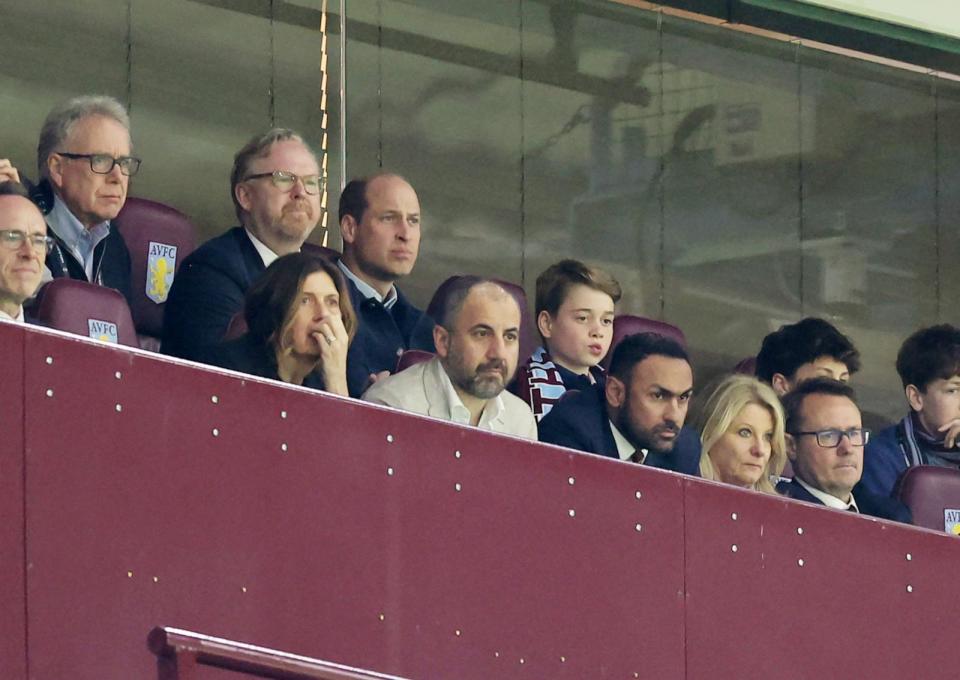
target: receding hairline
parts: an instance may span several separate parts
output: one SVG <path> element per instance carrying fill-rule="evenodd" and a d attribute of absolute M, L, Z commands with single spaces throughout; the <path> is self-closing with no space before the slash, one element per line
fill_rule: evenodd
<path fill-rule="evenodd" d="M 29 198 L 15 194 L 0 194 L 0 205 L 3 205 L 12 201 L 22 201 L 24 205 L 29 206 L 28 212 L 35 214 L 39 222 L 45 226 L 44 216 L 37 206 Z"/>
<path fill-rule="evenodd" d="M 472 301 L 477 300 L 483 300 L 497 302 L 506 299 L 512 302 L 518 313 L 518 329 L 521 322 L 522 324 L 522 314 L 519 303 L 504 287 L 493 281 L 485 280 L 477 283 L 469 288 L 457 313 L 454 319 L 455 325 L 459 320 L 464 308 Z"/>

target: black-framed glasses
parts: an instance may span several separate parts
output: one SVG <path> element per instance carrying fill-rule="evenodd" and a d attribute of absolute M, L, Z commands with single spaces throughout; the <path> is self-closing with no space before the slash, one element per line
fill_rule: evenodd
<path fill-rule="evenodd" d="M 33 248 L 37 250 L 49 251 L 54 245 L 54 239 L 44 234 L 39 233 L 27 234 L 23 231 L 11 229 L 0 229 L 0 245 L 9 250 L 18 250 L 25 241 L 29 241 Z"/>
<path fill-rule="evenodd" d="M 120 167 L 121 173 L 126 176 L 132 176 L 137 174 L 141 163 L 141 159 L 130 156 L 113 157 L 108 154 L 81 154 L 61 152 L 55 152 L 59 155 L 71 159 L 87 159 L 93 172 L 99 174 L 109 174 L 113 169 L 115 165 Z"/>
<path fill-rule="evenodd" d="M 312 195 L 317 195 L 323 190 L 326 184 L 326 179 L 318 175 L 297 175 L 293 173 L 281 170 L 277 170 L 272 172 L 252 174 L 245 177 L 243 181 L 266 178 L 270 178 L 273 185 L 282 191 L 287 192 L 292 190 L 298 180 L 303 184 L 305 193 Z"/>
<path fill-rule="evenodd" d="M 862 428 L 852 428 L 845 430 L 831 428 L 818 431 L 804 431 L 792 433 L 795 436 L 815 436 L 818 446 L 825 448 L 835 448 L 839 446 L 843 437 L 847 437 L 851 445 L 856 446 L 864 446 L 869 440 L 870 430 Z"/>

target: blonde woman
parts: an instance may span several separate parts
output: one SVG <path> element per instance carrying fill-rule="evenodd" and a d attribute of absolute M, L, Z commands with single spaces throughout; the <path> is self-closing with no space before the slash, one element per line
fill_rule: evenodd
<path fill-rule="evenodd" d="M 750 376 L 732 375 L 723 380 L 709 397 L 702 412 L 700 477 L 775 495 L 775 484 L 786 463 L 784 413 L 778 398 L 771 387 Z"/>

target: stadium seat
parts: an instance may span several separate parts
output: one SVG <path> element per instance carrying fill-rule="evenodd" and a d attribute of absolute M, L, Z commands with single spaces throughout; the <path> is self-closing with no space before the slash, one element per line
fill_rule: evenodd
<path fill-rule="evenodd" d="M 688 346 L 683 332 L 677 327 L 665 322 L 644 317 L 624 314 L 614 317 L 613 336 L 609 351 L 600 364 L 606 369 L 608 368 L 615 348 L 625 337 L 636 334 L 650 332 L 659 334 L 674 340 L 684 347 Z"/>
<path fill-rule="evenodd" d="M 914 525 L 960 535 L 960 471 L 938 466 L 914 466 L 906 469 L 901 475 L 896 485 L 894 495 L 911 509 Z M 954 522 L 949 521 L 952 511 Z"/>
<path fill-rule="evenodd" d="M 341 253 L 338 250 L 317 244 L 308 242 L 304 242 L 301 250 L 306 253 L 320 255 L 328 259 L 332 262 L 336 262 L 341 257 Z"/>
<path fill-rule="evenodd" d="M 521 314 L 519 345 L 519 363 L 524 362 L 532 353 L 540 342 L 534 334 L 525 292 L 521 285 L 500 279 L 492 279 L 506 290 L 513 296 L 520 308 Z M 437 289 L 433 295 L 426 311 L 429 316 L 436 320 L 451 285 L 463 275 L 454 275 L 445 280 Z"/>
<path fill-rule="evenodd" d="M 756 376 L 756 356 L 750 356 L 742 359 L 734 366 L 733 373 L 738 374 L 752 376 Z"/>
<path fill-rule="evenodd" d="M 131 287 L 133 298 L 130 309 L 139 339 L 140 347 L 156 351 L 159 347 L 162 330 L 165 301 L 176 272 L 182 262 L 196 247 L 196 229 L 187 217 L 173 208 L 147 199 L 129 197 L 115 221 L 116 225 L 130 252 L 131 262 Z"/>
<path fill-rule="evenodd" d="M 139 347 L 137 335 L 130 309 L 123 295 L 114 289 L 66 278 L 57 278 L 41 288 L 35 308 L 37 320 L 43 325 L 70 333 L 134 347 Z"/>

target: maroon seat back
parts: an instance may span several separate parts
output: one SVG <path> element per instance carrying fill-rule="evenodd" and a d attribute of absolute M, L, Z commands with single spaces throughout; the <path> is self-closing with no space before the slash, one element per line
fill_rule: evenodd
<path fill-rule="evenodd" d="M 521 314 L 519 345 L 519 363 L 524 362 L 532 353 L 539 343 L 537 337 L 534 333 L 528 307 L 527 299 L 524 289 L 518 284 L 500 279 L 491 279 L 512 295 L 520 308 Z M 445 280 L 437 289 L 432 297 L 427 309 L 427 314 L 434 319 L 438 317 L 451 287 L 462 275 L 454 275 Z"/>
<path fill-rule="evenodd" d="M 227 341 L 236 339 L 243 335 L 247 332 L 248 328 L 243 309 L 232 316 L 221 341 Z"/>
<path fill-rule="evenodd" d="M 429 361 L 436 355 L 434 353 L 421 350 L 410 349 L 412 350 L 406 350 L 398 357 L 398 361 L 394 372 L 398 373 L 414 365 Z"/>
<path fill-rule="evenodd" d="M 52 281 L 42 288 L 36 308 L 36 318 L 41 324 L 67 332 L 134 347 L 139 346 L 135 327 L 128 304 L 122 294 L 113 289 L 67 278 L 60 278 Z"/>
<path fill-rule="evenodd" d="M 674 340 L 686 349 L 687 344 L 683 332 L 677 327 L 665 322 L 640 316 L 622 314 L 614 317 L 613 338 L 608 352 L 600 364 L 606 369 L 609 367 L 615 347 L 625 338 L 631 335 L 650 332 L 659 334 Z"/>
<path fill-rule="evenodd" d="M 916 466 L 907 468 L 901 475 L 895 488 L 895 496 L 911 509 L 914 525 L 955 534 L 960 534 L 956 527 L 960 526 L 960 471 L 937 466 Z"/>
<path fill-rule="evenodd" d="M 133 298 L 130 309 L 138 334 L 156 339 L 161 336 L 165 301 L 176 272 L 182 262 L 196 247 L 196 229 L 187 217 L 175 209 L 160 203 L 141 198 L 129 197 L 114 223 L 129 249 L 131 260 L 131 288 Z M 144 347 L 151 343 L 146 339 Z"/>
<path fill-rule="evenodd" d="M 757 366 L 756 356 L 750 356 L 742 359 L 733 367 L 733 373 L 751 376 L 756 376 L 756 364 Z"/>

